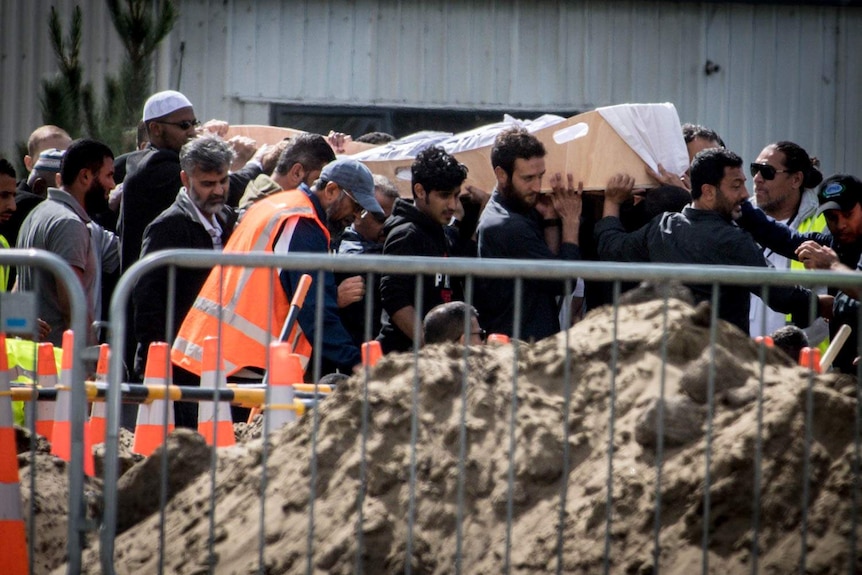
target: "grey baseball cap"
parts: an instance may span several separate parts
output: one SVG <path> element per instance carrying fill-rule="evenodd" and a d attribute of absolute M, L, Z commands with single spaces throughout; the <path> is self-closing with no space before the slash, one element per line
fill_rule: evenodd
<path fill-rule="evenodd" d="M 363 163 L 351 158 L 342 158 L 329 163 L 323 169 L 320 175 L 321 180 L 334 182 L 344 189 L 359 203 L 361 207 L 369 212 L 382 214 L 383 210 L 375 198 L 373 177 L 369 169 Z"/>

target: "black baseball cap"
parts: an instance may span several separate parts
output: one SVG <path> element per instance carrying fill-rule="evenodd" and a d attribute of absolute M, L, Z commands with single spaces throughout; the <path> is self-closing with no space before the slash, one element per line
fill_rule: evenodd
<path fill-rule="evenodd" d="M 837 210 L 846 211 L 851 209 L 858 203 L 862 203 L 862 181 L 855 176 L 843 174 L 836 174 L 826 179 L 820 186 L 818 190 L 818 200 L 820 205 L 817 211 L 817 216 L 828 210 Z"/>

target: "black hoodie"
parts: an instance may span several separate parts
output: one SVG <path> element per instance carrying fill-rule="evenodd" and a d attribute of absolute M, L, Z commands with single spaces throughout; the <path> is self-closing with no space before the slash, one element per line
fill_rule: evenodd
<path fill-rule="evenodd" d="M 442 226 L 416 208 L 412 201 L 401 198 L 395 202 L 392 214 L 384 226 L 386 239 L 383 250 L 384 255 L 432 257 L 466 256 L 475 255 L 475 246 L 464 229 L 464 240 L 454 226 Z M 405 334 L 391 322 L 390 316 L 401 309 L 415 304 L 415 275 L 382 275 L 380 287 L 382 304 L 384 309 L 381 332 L 378 338 L 384 353 L 410 350 L 413 346 L 412 338 Z M 429 269 L 422 282 L 422 306 L 420 317 L 439 304 L 463 299 L 462 278 L 454 278 L 444 274 L 434 273 L 434 269 Z"/>

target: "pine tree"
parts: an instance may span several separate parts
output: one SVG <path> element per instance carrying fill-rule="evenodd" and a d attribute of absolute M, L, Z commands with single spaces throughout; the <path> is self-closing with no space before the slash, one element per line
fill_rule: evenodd
<path fill-rule="evenodd" d="M 56 10 L 52 5 L 49 21 L 50 40 L 60 69 L 59 73 L 55 78 L 42 81 L 42 94 L 40 98 L 43 122 L 63 127 L 74 139 L 88 132 L 82 123 L 82 96 L 85 91 L 91 95 L 92 91 L 91 86 L 83 83 L 83 73 L 79 57 L 80 51 L 83 19 L 80 6 L 76 6 L 73 12 L 70 32 L 67 40 L 63 36 L 63 29 Z"/>
<path fill-rule="evenodd" d="M 63 30 L 56 11 L 52 6 L 49 24 L 52 45 L 60 70 L 56 78 L 42 82 L 41 104 L 44 123 L 54 124 L 64 128 L 74 137 L 86 135 L 106 142 L 116 154 L 131 150 L 134 145 L 123 137 L 124 132 L 135 130 L 151 85 L 154 53 L 163 39 L 169 34 L 177 19 L 178 13 L 172 0 L 106 0 L 111 19 L 125 49 L 125 54 L 118 77 L 109 76 L 105 78 L 105 92 L 101 103 L 97 102 L 91 84 L 83 82 L 83 72 L 79 58 L 83 17 L 79 5 L 74 8 L 68 40 L 63 38 Z"/>

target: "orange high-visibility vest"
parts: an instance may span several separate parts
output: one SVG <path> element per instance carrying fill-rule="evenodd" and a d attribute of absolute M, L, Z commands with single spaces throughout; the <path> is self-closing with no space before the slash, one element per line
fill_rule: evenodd
<path fill-rule="evenodd" d="M 278 270 L 264 267 L 250 268 L 231 266 L 215 266 L 209 275 L 196 300 L 183 322 L 171 350 L 172 363 L 200 376 L 204 337 L 212 336 L 220 337 L 220 346 L 227 377 L 245 367 L 265 368 L 267 345 L 278 338 L 289 309 L 290 302 L 279 281 Z M 224 248 L 225 252 L 273 251 L 273 245 L 280 232 L 292 235 L 299 218 L 309 218 L 319 225 L 329 241 L 329 233 L 325 225 L 317 218 L 314 206 L 308 196 L 299 189 L 270 195 L 256 202 L 245 214 Z M 312 349 L 297 322 L 287 340 L 302 358 L 303 370 L 307 366 Z M 272 297 L 272 305 L 265 304 Z"/>

